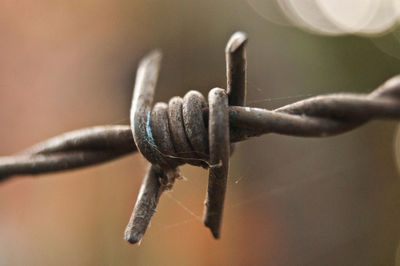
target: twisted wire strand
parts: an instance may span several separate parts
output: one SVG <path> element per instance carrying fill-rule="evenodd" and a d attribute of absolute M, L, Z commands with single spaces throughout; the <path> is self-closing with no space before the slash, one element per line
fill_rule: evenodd
<path fill-rule="evenodd" d="M 273 110 L 269 110 L 251 107 L 229 106 L 230 139 L 232 143 L 242 141 L 255 136 L 271 133 L 303 137 L 325 137 L 337 135 L 353 129 L 373 119 L 400 119 L 400 76 L 395 76 L 370 94 L 365 95 L 344 93 L 319 96 L 299 101 Z M 114 125 L 112 126 L 98 126 L 65 133 L 38 144 L 24 151 L 13 156 L 6 156 L 0 157 L 0 182 L 14 175 L 32 175 L 90 166 L 100 163 L 106 162 L 137 151 L 129 125 Z M 184 157 L 187 146 L 176 145 L 180 150 L 180 156 Z M 203 108 L 203 114 L 204 122 L 208 117 L 208 108 Z M 180 139 L 179 132 L 175 138 Z M 191 154 L 187 157 L 196 157 Z"/>
<path fill-rule="evenodd" d="M 178 166 L 187 163 L 210 169 L 204 222 L 210 229 L 215 238 L 219 238 L 229 164 L 229 156 L 233 148 L 233 143 L 269 133 L 306 137 L 325 137 L 344 133 L 362 125 L 372 119 L 400 119 L 400 75 L 392 78 L 369 94 L 354 94 L 346 93 L 323 95 L 296 102 L 273 110 L 245 107 L 246 87 L 246 60 L 245 45 L 248 37 L 239 31 L 231 37 L 225 50 L 227 66 L 227 90 L 216 88 L 209 92 L 208 103 L 198 91 L 190 91 L 183 98 L 174 97 L 167 103 L 156 103 L 152 108 L 152 103 L 161 60 L 161 52 L 155 51 L 143 59 L 137 72 L 131 112 L 131 125 L 100 126 L 73 131 L 47 140 L 13 156 L 0 157 L 0 182 L 16 175 L 33 175 L 88 166 L 109 161 L 134 152 L 139 151 L 151 164 L 142 184 L 139 195 L 125 233 L 125 239 L 133 244 L 140 241 L 148 226 L 162 192 L 171 188 L 176 178 L 180 176 Z"/>

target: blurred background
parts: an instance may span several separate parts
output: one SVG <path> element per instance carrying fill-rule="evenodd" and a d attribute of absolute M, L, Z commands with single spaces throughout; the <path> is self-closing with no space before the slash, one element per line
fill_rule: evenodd
<path fill-rule="evenodd" d="M 132 210 L 147 163 L 138 153 L 100 166 L 36 177 L 17 177 L 0 185 L 0 265 L 400 265 L 400 187 L 397 157 L 400 139 L 396 140 L 396 121 L 374 121 L 358 129 L 339 136 L 321 139 L 306 139 L 271 134 L 239 143 L 232 158 L 221 239 L 216 242 L 201 222 L 208 173 L 204 170 L 188 166 L 181 168 L 187 180 L 177 182 L 173 190 L 162 197 L 156 214 L 140 246 L 128 245 L 123 239 L 123 233 Z M 164 58 L 156 96 L 157 100 L 164 101 L 175 95 L 183 96 L 188 90 L 195 89 L 205 94 L 213 87 L 226 87 L 224 46 L 233 32 L 240 30 L 248 32 L 248 105 L 271 109 L 315 95 L 337 92 L 367 93 L 400 72 L 400 30 L 397 26 L 400 15 L 398 1 L 382 0 L 318 0 L 296 1 L 292 0 L 152 1 L 1 0 L 0 5 L 0 155 L 5 156 L 19 151 L 35 143 L 66 131 L 102 124 L 128 124 L 130 103 L 137 64 L 143 55 L 154 48 L 163 49 Z"/>

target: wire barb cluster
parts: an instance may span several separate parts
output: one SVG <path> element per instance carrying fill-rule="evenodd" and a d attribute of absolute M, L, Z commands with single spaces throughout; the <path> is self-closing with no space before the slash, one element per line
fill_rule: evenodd
<path fill-rule="evenodd" d="M 204 98 L 199 92 L 193 91 L 188 92 L 184 98 L 173 97 L 168 104 L 157 102 L 151 110 L 162 55 L 157 51 L 152 52 L 141 61 L 137 73 L 131 111 L 131 127 L 135 143 L 139 150 L 152 165 L 144 179 L 134 210 L 125 232 L 125 239 L 132 244 L 140 241 L 147 228 L 159 198 L 163 191 L 172 187 L 176 178 L 180 176 L 178 166 L 185 163 L 201 166 L 209 169 L 209 184 L 205 203 L 204 224 L 209 227 L 214 237 L 219 239 L 229 165 L 230 150 L 228 96 L 230 101 L 238 105 L 243 105 L 245 101 L 246 87 L 246 57 L 244 48 L 247 38 L 244 33 L 236 32 L 229 41 L 226 50 L 227 72 L 227 91 L 220 88 L 215 88 L 210 91 L 208 97 L 209 103 L 208 114 L 208 120 L 203 118 L 203 111 L 208 105 Z"/>
<path fill-rule="evenodd" d="M 58 136 L 36 145 L 14 156 L 0 157 L 0 182 L 16 175 L 31 175 L 77 168 L 105 162 L 136 151 L 140 152 L 151 164 L 145 176 L 131 217 L 125 232 L 125 239 L 131 243 L 138 243 L 144 235 L 162 192 L 171 188 L 176 178 L 180 176 L 178 166 L 186 163 L 209 168 L 209 183 L 207 192 L 204 222 L 216 239 L 220 236 L 220 231 L 229 165 L 229 157 L 233 148 L 233 143 L 264 134 L 271 133 L 308 137 L 322 137 L 336 135 L 353 129 L 373 119 L 400 119 L 400 75 L 390 79 L 373 92 L 367 95 L 343 93 L 319 96 L 296 102 L 274 110 L 245 107 L 246 87 L 246 50 L 247 36 L 241 32 L 237 32 L 230 39 L 226 47 L 227 89 L 213 88 L 208 95 L 208 103 L 199 92 L 190 91 L 183 98 L 175 97 L 167 103 L 159 103 L 152 105 L 161 59 L 161 53 L 157 51 L 152 52 L 141 61 L 137 72 L 131 111 L 131 125 L 101 126 L 78 130 Z"/>

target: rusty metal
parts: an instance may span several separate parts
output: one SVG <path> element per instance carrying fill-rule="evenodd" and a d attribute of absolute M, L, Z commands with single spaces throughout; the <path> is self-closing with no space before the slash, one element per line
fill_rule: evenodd
<path fill-rule="evenodd" d="M 124 237 L 126 241 L 132 244 L 140 242 L 146 230 L 155 211 L 160 197 L 163 191 L 167 190 L 169 185 L 162 182 L 168 179 L 165 175 L 164 171 L 155 165 L 150 165 L 148 170 L 143 180 L 133 212 L 126 228 Z"/>
<path fill-rule="evenodd" d="M 209 96 L 209 145 L 210 161 L 209 180 L 206 201 L 205 203 L 206 207 L 204 217 L 204 224 L 209 227 L 215 239 L 220 237 L 220 229 L 228 175 L 230 150 L 229 129 L 228 100 L 228 96 L 224 89 L 215 88 L 210 91 Z"/>
<path fill-rule="evenodd" d="M 0 182 L 5 180 L 15 175 L 33 175 L 65 170 L 88 166 L 109 161 L 131 153 L 136 151 L 137 149 L 134 143 L 130 127 L 126 125 L 117 125 L 115 126 L 98 126 L 69 132 L 45 141 L 34 146 L 13 156 L 5 157 L 0 157 Z"/>
<path fill-rule="evenodd" d="M 88 166 L 112 160 L 138 150 L 151 164 L 145 177 L 132 215 L 125 233 L 125 239 L 132 243 L 139 242 L 144 235 L 162 192 L 171 188 L 176 178 L 180 176 L 178 166 L 187 163 L 208 168 L 210 172 L 204 221 L 216 238 L 220 237 L 220 231 L 230 152 L 233 148 L 233 143 L 264 134 L 273 133 L 306 137 L 325 137 L 339 134 L 353 129 L 373 119 L 400 119 L 400 75 L 390 79 L 369 95 L 344 93 L 319 96 L 296 102 L 274 110 L 245 107 L 246 83 L 246 59 L 245 46 L 247 39 L 245 33 L 236 33 L 231 38 L 226 48 L 227 76 L 227 91 L 218 88 L 211 90 L 208 96 L 209 105 L 200 92 L 190 91 L 183 98 L 175 97 L 167 103 L 158 103 L 152 106 L 161 59 L 161 53 L 157 51 L 151 53 L 142 60 L 137 71 L 131 114 L 131 125 L 99 126 L 66 133 L 38 144 L 14 156 L 0 157 L 0 181 L 4 181 L 15 175 L 33 175 Z"/>
<path fill-rule="evenodd" d="M 245 46 L 247 42 L 247 35 L 242 32 L 235 32 L 231 37 L 227 44 L 225 51 L 226 60 L 227 82 L 227 90 L 229 97 L 229 104 L 233 106 L 244 106 L 246 98 L 246 67 L 247 67 Z"/>

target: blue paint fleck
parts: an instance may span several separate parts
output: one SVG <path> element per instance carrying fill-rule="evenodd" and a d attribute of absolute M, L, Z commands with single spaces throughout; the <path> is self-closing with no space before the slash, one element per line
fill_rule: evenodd
<path fill-rule="evenodd" d="M 150 144 L 155 146 L 155 142 L 153 138 L 150 124 L 150 112 L 149 110 L 147 114 L 146 129 L 146 136 L 148 140 L 148 141 Z"/>

